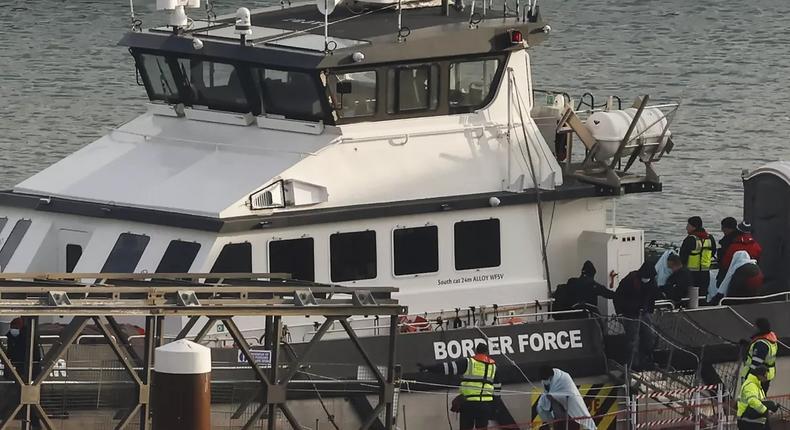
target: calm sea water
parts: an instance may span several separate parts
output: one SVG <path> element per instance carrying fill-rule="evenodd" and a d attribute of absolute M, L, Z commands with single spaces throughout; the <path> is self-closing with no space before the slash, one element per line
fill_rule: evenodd
<path fill-rule="evenodd" d="M 783 0 L 724 1 L 720 0 L 540 0 L 541 8 L 554 30 L 545 43 L 532 49 L 535 87 L 562 90 L 576 96 L 588 91 L 602 98 L 615 93 L 628 102 L 640 94 L 649 93 L 655 102 L 682 99 L 683 107 L 673 127 L 677 149 L 657 166 L 665 185 L 664 193 L 624 197 L 617 202 L 618 223 L 646 229 L 650 238 L 673 241 L 683 236 L 686 217 L 698 213 L 714 228 L 722 217 L 742 214 L 741 169 L 751 169 L 771 160 L 790 159 L 790 77 L 790 31 L 785 17 L 790 16 L 790 2 Z M 7 188 L 69 154 L 143 111 L 144 90 L 136 85 L 132 63 L 126 49 L 115 44 L 128 28 L 128 3 L 123 0 L 0 0 L 0 188 Z M 136 0 L 136 7 L 147 27 L 159 19 L 153 10 L 154 0 Z M 239 6 L 255 7 L 267 4 L 261 1 L 233 2 L 222 0 L 215 2 L 217 12 L 228 12 Z"/>

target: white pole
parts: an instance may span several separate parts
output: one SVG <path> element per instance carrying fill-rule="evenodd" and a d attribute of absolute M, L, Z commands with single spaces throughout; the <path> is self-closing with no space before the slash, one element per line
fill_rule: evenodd
<path fill-rule="evenodd" d="M 328 0 L 324 0 L 324 38 L 325 52 L 328 52 L 328 14 L 329 16 L 328 7 Z"/>
<path fill-rule="evenodd" d="M 512 117 L 512 95 L 513 91 L 512 84 L 512 69 L 508 68 L 508 87 L 507 102 L 508 108 L 507 115 L 508 127 L 506 136 L 507 140 L 507 174 L 505 188 L 506 190 L 510 191 L 511 187 L 511 169 L 512 147 L 511 135 L 513 126 Z"/>

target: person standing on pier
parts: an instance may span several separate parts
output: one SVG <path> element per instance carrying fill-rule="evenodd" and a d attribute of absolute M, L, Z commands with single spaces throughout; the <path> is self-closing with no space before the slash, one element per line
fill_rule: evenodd
<path fill-rule="evenodd" d="M 691 272 L 693 277 L 695 286 L 700 290 L 700 296 L 706 296 L 710 282 L 710 270 L 712 261 L 716 251 L 716 243 L 714 238 L 703 227 L 702 219 L 698 216 L 693 216 L 688 219 L 686 230 L 688 234 L 682 243 L 679 254 L 684 266 Z"/>
<path fill-rule="evenodd" d="M 496 373 L 497 367 L 495 362 L 489 355 L 489 349 L 487 343 L 479 343 L 476 347 L 474 356 L 449 362 L 443 362 L 428 366 L 417 364 L 421 372 L 441 374 L 452 376 L 461 376 L 460 393 L 453 401 L 452 411 L 460 413 L 460 430 L 487 430 L 489 420 L 493 417 L 495 401 L 494 397 Z"/>

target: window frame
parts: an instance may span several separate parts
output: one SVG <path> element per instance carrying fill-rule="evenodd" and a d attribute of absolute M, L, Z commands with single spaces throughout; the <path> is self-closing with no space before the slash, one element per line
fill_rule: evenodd
<path fill-rule="evenodd" d="M 340 282 L 349 282 L 368 281 L 378 279 L 380 275 L 378 264 L 378 259 L 379 255 L 378 248 L 379 243 L 378 240 L 378 232 L 374 229 L 367 229 L 363 230 L 341 231 L 336 231 L 328 235 L 329 259 L 329 278 L 331 283 Z M 332 250 L 332 238 L 337 235 L 356 234 L 361 233 L 373 233 L 373 244 L 374 256 L 373 254 L 374 268 L 375 272 L 373 277 L 360 278 L 344 280 L 336 280 L 333 276 L 333 269 L 332 258 L 334 254 Z"/>
<path fill-rule="evenodd" d="M 381 112 L 382 100 L 382 90 L 381 67 L 365 67 L 363 68 L 355 68 L 345 69 L 345 68 L 325 70 L 323 72 L 326 76 L 326 80 L 324 92 L 327 100 L 331 115 L 337 124 L 343 124 L 368 121 L 378 117 Z M 362 116 L 344 117 L 336 116 L 337 111 L 334 107 L 334 103 L 332 95 L 332 91 L 329 79 L 329 75 L 361 73 L 366 72 L 374 72 L 376 77 L 374 94 L 376 95 L 376 102 L 374 112 L 371 114 Z"/>
<path fill-rule="evenodd" d="M 469 219 L 463 219 L 453 222 L 453 232 L 452 236 L 453 246 L 452 250 L 453 260 L 453 269 L 457 272 L 477 271 L 498 268 L 502 266 L 502 222 L 501 218 L 493 217 L 487 217 L 489 218 Z M 457 244 L 456 229 L 457 224 L 484 221 L 490 221 L 495 219 L 497 222 L 499 233 L 498 239 L 499 245 L 499 262 L 497 265 L 480 267 L 466 268 L 458 268 L 458 265 L 456 249 Z"/>
<path fill-rule="evenodd" d="M 277 242 L 295 241 L 306 240 L 310 240 L 312 244 L 312 264 L 313 278 L 312 280 L 295 278 L 291 272 L 292 279 L 309 282 L 315 282 L 317 273 L 316 256 L 316 238 L 309 235 L 303 235 L 305 236 L 293 237 L 280 237 L 271 239 L 266 242 L 267 260 L 267 266 L 269 273 L 277 273 L 273 268 L 272 270 L 271 261 L 272 254 L 271 244 Z"/>
<path fill-rule="evenodd" d="M 20 218 L 15 223 L 8 235 L 2 243 L 0 247 L 0 272 L 3 272 L 11 261 L 32 225 L 32 219 L 28 218 Z"/>
<path fill-rule="evenodd" d="M 475 58 L 458 59 L 454 61 L 447 61 L 447 99 L 449 114 L 451 115 L 469 113 L 482 109 L 490 105 L 496 95 L 499 88 L 504 71 L 507 58 L 501 55 L 486 56 Z M 461 106 L 450 106 L 449 102 L 450 80 L 451 76 L 450 71 L 452 64 L 458 64 L 489 61 L 492 60 L 497 61 L 497 67 L 488 90 L 486 97 L 477 105 Z"/>
<path fill-rule="evenodd" d="M 398 278 L 411 278 L 425 276 L 432 276 L 438 274 L 441 269 L 441 262 L 440 241 L 439 228 L 437 224 L 429 223 L 416 225 L 399 225 L 392 228 L 390 236 L 391 238 L 391 264 L 393 277 Z M 403 274 L 397 274 L 396 269 L 396 248 L 395 231 L 402 230 L 417 229 L 420 228 L 435 228 L 436 232 L 436 270 L 431 272 L 423 272 Z"/>
<path fill-rule="evenodd" d="M 267 66 L 263 64 L 248 63 L 247 68 L 254 88 L 260 101 L 260 115 L 264 116 L 269 115 L 281 116 L 287 119 L 315 122 L 322 121 L 326 122 L 327 112 L 329 112 L 328 104 L 328 99 L 324 96 L 325 90 L 316 71 L 303 70 L 294 68 L 290 69 Z M 291 112 L 285 113 L 267 112 L 266 107 L 266 100 L 271 98 L 265 97 L 266 93 L 261 85 L 256 82 L 256 77 L 255 73 L 261 69 L 289 73 L 300 73 L 306 75 L 311 81 L 321 107 L 321 113 L 317 116 L 300 114 Z"/>
<path fill-rule="evenodd" d="M 442 80 L 442 69 L 439 63 L 433 62 L 427 62 L 425 63 L 401 64 L 387 69 L 386 107 L 385 112 L 390 115 L 412 114 L 429 112 L 438 110 L 441 103 L 440 91 Z M 427 75 L 428 81 L 426 98 L 427 106 L 423 108 L 407 109 L 400 108 L 400 86 L 401 84 L 400 73 L 406 70 L 420 69 L 421 68 L 427 68 Z M 392 81 L 393 109 L 390 113 L 390 71 L 394 72 L 393 83 Z M 436 103 L 435 107 L 431 108 L 433 91 L 436 90 Z M 434 78 L 434 67 L 436 70 L 436 78 L 437 82 L 433 82 Z"/>

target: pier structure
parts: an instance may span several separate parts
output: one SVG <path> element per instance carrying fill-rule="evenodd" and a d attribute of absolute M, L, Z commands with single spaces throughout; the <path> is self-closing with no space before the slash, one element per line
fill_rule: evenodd
<path fill-rule="evenodd" d="M 0 317 L 22 317 L 25 323 L 25 361 L 19 369 L 0 347 L 0 360 L 19 394 L 6 405 L 12 413 L 0 419 L 0 430 L 10 429 L 19 413 L 25 416 L 22 428 L 29 428 L 35 415 L 44 429 L 56 429 L 41 403 L 42 386 L 56 365 L 92 321 L 135 385 L 137 395 L 134 404 L 122 414 L 116 429 L 151 429 L 150 398 L 155 349 L 165 342 L 163 330 L 165 317 L 181 317 L 187 320 L 176 339 L 188 339 L 200 343 L 216 323 L 223 324 L 260 383 L 257 393 L 243 405 L 260 404 L 242 429 L 251 428 L 266 417 L 268 429 L 276 429 L 278 410 L 293 428 L 302 428 L 288 404 L 288 390 L 298 372 L 309 363 L 310 353 L 334 323 L 341 325 L 376 380 L 361 385 L 373 395 L 378 395 L 378 404 L 362 421 L 361 430 L 369 429 L 379 419 L 387 429 L 393 428 L 396 376 L 395 358 L 399 316 L 408 313 L 392 296 L 398 289 L 386 287 L 362 289 L 290 280 L 287 274 L 255 273 L 62 273 L 0 273 Z M 360 342 L 348 319 L 357 316 L 390 316 L 386 368 L 380 369 Z M 324 317 L 324 321 L 299 355 L 292 350 L 281 350 L 282 318 L 288 316 Z M 264 345 L 271 349 L 271 363 L 265 367 L 257 361 L 248 342 L 233 319 L 239 317 L 265 317 Z M 71 319 L 40 360 L 36 360 L 34 351 L 39 321 L 42 316 L 65 317 Z M 144 345 L 142 356 L 134 349 L 119 320 L 124 317 L 145 317 Z M 348 381 L 335 381 L 341 389 L 348 386 Z"/>

